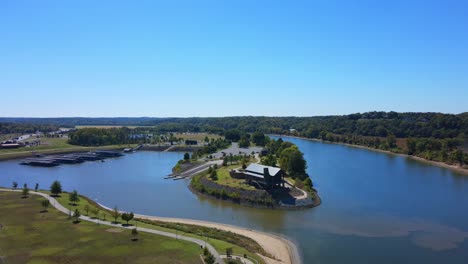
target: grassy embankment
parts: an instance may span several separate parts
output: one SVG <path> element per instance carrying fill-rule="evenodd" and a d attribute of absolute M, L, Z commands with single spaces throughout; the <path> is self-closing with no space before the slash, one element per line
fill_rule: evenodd
<path fill-rule="evenodd" d="M 231 165 L 227 166 L 223 166 L 221 167 L 217 170 L 217 180 L 213 181 L 219 184 L 227 186 L 237 188 L 248 190 L 256 190 L 253 186 L 246 184 L 244 179 L 240 179 L 232 178 L 230 174 L 229 173 L 230 170 L 240 168 L 240 165 Z"/>
<path fill-rule="evenodd" d="M 132 241 L 131 231 L 122 228 L 99 225 L 85 221 L 75 224 L 63 213 L 50 206 L 47 212 L 42 212 L 43 208 L 40 203 L 44 198 L 31 194 L 28 198 L 22 199 L 20 193 L 0 192 L 0 245 L 0 255 L 4 257 L 3 263 L 131 263 L 201 263 L 199 256 L 202 250 L 195 244 L 158 235 L 139 232 L 137 241 Z"/>
<path fill-rule="evenodd" d="M 259 263 L 264 263 L 263 259 L 254 253 L 259 253 L 266 255 L 265 251 L 256 242 L 249 238 L 232 233 L 216 229 L 192 225 L 139 219 L 136 219 L 129 222 L 130 225 L 135 225 L 139 227 L 143 227 L 177 234 L 196 238 L 207 241 L 209 243 L 221 254 L 225 254 L 226 248 L 233 248 L 234 254 L 239 255 L 247 254 L 250 258 L 254 258 Z M 69 195 L 68 193 L 62 193 L 60 197 L 56 198 L 63 206 L 73 211 L 77 208 L 83 215 L 87 215 L 85 208 L 87 205 L 89 208 L 89 216 L 96 217 L 96 216 L 93 212 L 95 208 L 99 208 L 100 210 L 97 216 L 100 219 L 108 221 L 115 221 L 110 211 L 104 209 L 93 201 L 80 195 L 80 200 L 77 205 L 73 205 L 68 201 Z M 118 223 L 127 224 L 121 219 L 117 219 Z"/>
<path fill-rule="evenodd" d="M 48 138 L 42 137 L 40 138 L 33 138 L 29 140 L 40 140 L 41 142 L 40 146 L 30 147 L 25 147 L 14 149 L 0 149 L 0 160 L 29 157 L 32 156 L 32 152 L 35 152 L 37 154 L 54 154 L 74 152 L 83 151 L 87 151 L 99 149 L 120 149 L 128 147 L 133 147 L 137 144 L 129 145 L 128 144 L 122 145 L 113 145 L 98 147 L 87 147 L 71 145 L 67 143 L 67 138 Z"/>

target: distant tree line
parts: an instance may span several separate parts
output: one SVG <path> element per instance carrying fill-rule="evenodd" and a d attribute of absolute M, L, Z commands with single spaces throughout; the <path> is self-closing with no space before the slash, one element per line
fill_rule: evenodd
<path fill-rule="evenodd" d="M 0 123 L 0 134 L 11 134 L 18 133 L 31 134 L 36 132 L 37 131 L 46 132 L 50 132 L 59 130 L 60 126 L 47 124 L 36 124 L 24 123 L 26 124 L 20 123 Z"/>
<path fill-rule="evenodd" d="M 262 146 L 266 144 L 263 134 L 284 134 L 344 143 L 361 145 L 369 147 L 414 155 L 429 159 L 452 163 L 468 164 L 466 150 L 468 146 L 468 112 L 459 114 L 376 112 L 369 112 L 338 116 L 296 117 L 251 117 L 189 118 L 49 118 L 43 119 L 21 118 L 0 118 L 0 122 L 8 122 L 14 124 L 23 124 L 27 121 L 31 124 L 48 124 L 64 126 L 83 125 L 131 125 L 142 126 L 134 129 L 132 133 L 139 133 L 198 132 L 216 133 L 225 136 L 227 141 L 238 142 L 241 147 L 246 147 L 253 143 Z M 96 131 L 99 136 L 92 136 L 92 130 L 85 131 L 79 130 L 71 135 L 70 143 L 82 145 L 98 145 L 124 143 L 132 143 L 136 141 L 120 135 L 131 132 L 123 128 L 115 131 Z M 204 153 L 214 153 L 214 145 L 204 149 Z"/>
<path fill-rule="evenodd" d="M 294 117 L 255 117 L 251 116 L 241 117 L 195 118 L 0 118 L 0 122 L 35 124 L 48 124 L 60 126 L 93 125 L 149 126 L 137 128 L 161 133 L 174 132 L 192 132 L 229 133 L 225 136 L 230 137 L 231 129 L 251 133 L 258 131 L 265 133 L 285 133 L 293 129 L 308 137 L 315 138 L 323 131 L 338 134 L 351 134 L 355 135 L 385 137 L 391 134 L 398 138 L 407 138 L 411 137 L 422 138 L 455 138 L 468 133 L 468 112 L 460 114 L 424 113 L 371 112 L 338 116 Z M 241 140 L 237 133 L 230 140 L 234 141 Z"/>
<path fill-rule="evenodd" d="M 141 143 L 144 140 L 136 138 L 130 136 L 135 132 L 133 130 L 125 127 L 121 128 L 85 128 L 79 129 L 69 134 L 69 143 L 74 145 L 87 146 L 99 146 L 121 144 Z"/>

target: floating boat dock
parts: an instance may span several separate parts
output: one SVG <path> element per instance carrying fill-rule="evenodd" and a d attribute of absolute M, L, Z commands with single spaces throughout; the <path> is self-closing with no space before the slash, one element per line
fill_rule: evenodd
<path fill-rule="evenodd" d="M 111 158 L 123 156 L 123 154 L 119 152 L 115 151 L 99 150 L 100 151 L 90 152 L 75 153 L 64 155 L 51 155 L 49 156 L 39 155 L 33 158 L 27 158 L 20 163 L 22 165 L 36 166 L 45 167 L 52 167 L 57 166 L 63 164 L 74 164 L 81 163 L 87 161 L 103 161 L 107 158 Z"/>

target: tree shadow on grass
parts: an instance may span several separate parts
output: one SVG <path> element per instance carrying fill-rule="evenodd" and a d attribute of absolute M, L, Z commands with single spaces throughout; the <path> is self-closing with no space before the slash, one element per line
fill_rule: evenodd
<path fill-rule="evenodd" d="M 79 220 L 75 220 L 71 223 L 75 224 L 79 224 L 81 221 Z"/>
<path fill-rule="evenodd" d="M 133 224 L 129 224 L 123 223 L 122 226 L 124 227 L 128 227 L 135 226 Z"/>
<path fill-rule="evenodd" d="M 47 210 L 41 210 L 40 213 L 47 213 L 49 211 Z"/>

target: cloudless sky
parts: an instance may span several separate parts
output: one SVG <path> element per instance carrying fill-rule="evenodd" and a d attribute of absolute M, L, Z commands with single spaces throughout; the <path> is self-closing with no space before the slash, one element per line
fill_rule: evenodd
<path fill-rule="evenodd" d="M 468 111 L 468 1 L 402 1 L 342 1 L 322 0 L 294 1 L 252 0 L 218 1 L 102 1 L 41 1 L 1 0 L 0 5 L 0 116 L 56 117 L 65 116 L 230 116 L 234 115 L 301 116 L 340 114 L 378 110 L 411 111 L 458 113 Z"/>

